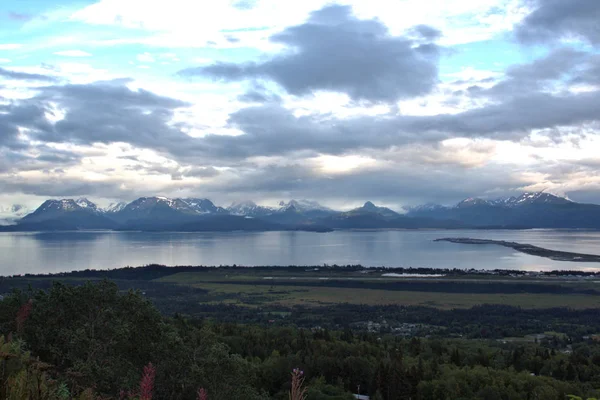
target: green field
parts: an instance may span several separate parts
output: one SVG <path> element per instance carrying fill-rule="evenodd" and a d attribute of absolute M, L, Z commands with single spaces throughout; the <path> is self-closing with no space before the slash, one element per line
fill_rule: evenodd
<path fill-rule="evenodd" d="M 600 307 L 600 294 L 591 292 L 598 285 L 588 282 L 574 282 L 570 280 L 518 278 L 497 278 L 487 279 L 477 276 L 422 278 L 394 278 L 358 272 L 318 271 L 297 269 L 293 271 L 287 269 L 263 271 L 240 268 L 236 270 L 226 270 L 214 269 L 206 271 L 176 273 L 156 280 L 157 281 L 208 290 L 208 295 L 225 303 L 251 307 L 269 305 L 291 306 L 302 305 L 318 307 L 341 303 L 375 305 L 414 305 L 435 307 L 440 309 L 467 308 L 483 304 L 500 304 L 534 309 L 541 308 L 566 307 L 577 309 Z M 568 293 L 552 293 L 551 287 L 556 289 Z"/>

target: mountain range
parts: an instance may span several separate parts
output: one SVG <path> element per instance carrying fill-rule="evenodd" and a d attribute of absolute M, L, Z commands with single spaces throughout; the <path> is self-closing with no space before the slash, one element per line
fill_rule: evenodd
<path fill-rule="evenodd" d="M 1 231 L 45 231 L 95 229 L 161 231 L 263 231 L 286 230 L 328 231 L 336 229 L 399 229 L 442 228 L 454 229 L 467 228 L 577 228 L 600 229 L 600 205 L 577 203 L 562 197 L 543 192 L 525 193 L 520 196 L 489 200 L 478 198 L 468 198 L 453 206 L 445 206 L 431 203 L 404 209 L 402 213 L 367 202 L 362 206 L 349 211 L 336 211 L 309 200 L 293 200 L 279 203 L 279 207 L 265 207 L 248 200 L 223 208 L 204 198 L 189 198 L 143 197 L 128 203 L 114 203 L 103 209 L 86 198 L 75 199 L 48 200 L 30 214 L 21 206 L 12 206 L 14 225 L 0 227 Z"/>
<path fill-rule="evenodd" d="M 525 193 L 519 196 L 489 200 L 478 198 L 468 198 L 451 207 L 434 204 L 408 208 L 405 215 L 445 221 L 449 220 L 458 221 L 467 226 L 479 228 L 539 228 L 600 229 L 600 205 L 577 203 L 566 198 L 543 192 Z"/>

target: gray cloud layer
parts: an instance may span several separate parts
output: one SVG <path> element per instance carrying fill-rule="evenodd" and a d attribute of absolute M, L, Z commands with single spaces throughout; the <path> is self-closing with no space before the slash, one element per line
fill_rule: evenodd
<path fill-rule="evenodd" d="M 50 102 L 65 110 L 65 117 L 54 124 L 46 121 L 33 125 L 24 121 L 23 125 L 32 127 L 32 136 L 41 141 L 59 143 L 63 142 L 81 144 L 126 142 L 139 147 L 150 148 L 160 151 L 170 151 L 175 144 L 183 147 L 192 139 L 170 123 L 175 109 L 189 105 L 182 101 L 157 95 L 141 89 L 136 91 L 131 90 L 119 82 L 101 82 L 96 84 L 52 86 L 41 89 L 39 94 L 16 108 L 21 114 L 39 117 L 39 111 L 47 107 Z"/>
<path fill-rule="evenodd" d="M 210 134 L 196 138 L 186 135 L 188 125 L 172 122 L 175 113 L 191 104 L 142 90 L 129 90 L 126 81 L 100 82 L 82 85 L 52 85 L 35 89 L 34 97 L 0 103 L 0 172 L 5 174 L 0 182 L 0 191 L 52 196 L 99 195 L 127 198 L 160 193 L 161 187 L 134 186 L 122 188 L 117 176 L 100 184 L 87 182 L 84 178 L 66 178 L 61 171 L 81 162 L 81 155 L 55 149 L 55 144 L 129 143 L 136 148 L 152 149 L 176 162 L 166 164 L 130 158 L 133 164 L 125 168 L 143 175 L 170 175 L 172 181 L 164 184 L 165 191 L 178 186 L 199 195 L 229 196 L 230 200 L 267 197 L 303 197 L 324 199 L 381 200 L 390 203 L 432 201 L 448 203 L 470 195 L 511 192 L 540 182 L 526 172 L 545 174 L 550 181 L 566 185 L 577 174 L 594 175 L 595 159 L 580 163 L 526 167 L 501 167 L 480 162 L 493 154 L 494 148 L 480 148 L 470 161 L 447 155 L 439 142 L 454 137 L 483 138 L 523 141 L 536 129 L 552 132 L 551 140 L 559 140 L 564 133 L 582 133 L 586 128 L 596 132 L 600 122 L 600 90 L 594 86 L 600 84 L 600 56 L 579 48 L 555 47 L 542 59 L 508 68 L 503 78 L 494 81 L 482 80 L 464 91 L 457 91 L 446 101 L 465 100 L 481 106 L 454 114 L 415 116 L 393 113 L 342 118 L 329 114 L 297 115 L 259 81 L 274 81 L 290 93 L 300 95 L 321 90 L 344 92 L 357 101 L 388 102 L 436 91 L 438 46 L 433 43 L 443 33 L 419 24 L 403 37 L 392 37 L 380 21 L 356 19 L 347 6 L 331 6 L 313 13 L 307 23 L 286 29 L 271 39 L 289 48 L 282 54 L 261 62 L 238 64 L 218 64 L 182 71 L 182 75 L 211 77 L 226 80 L 250 79 L 255 85 L 237 99 L 251 104 L 229 115 L 228 126 L 244 132 L 239 137 Z M 557 37 L 578 36 L 598 45 L 593 26 L 585 23 L 599 2 L 541 0 L 532 2 L 536 10 L 516 29 L 521 39 L 532 42 L 547 41 L 543 27 L 557 22 Z M 306 159 L 321 154 L 338 155 L 361 154 L 382 162 L 375 167 L 364 167 L 338 174 L 322 172 Z M 53 82 L 52 78 L 0 69 L 0 78 Z M 45 171 L 48 179 L 24 179 L 15 172 L 35 170 Z M 193 188 L 185 186 L 185 178 L 204 178 L 202 186 Z M 55 123 L 48 116 L 57 107 L 65 116 Z M 592 85 L 579 93 L 566 90 L 572 84 Z M 570 9 L 574 3 L 585 5 L 587 14 Z M 587 188 L 580 195 L 591 200 L 594 192 Z M 255 161 L 258 156 L 273 157 L 274 161 Z"/>
<path fill-rule="evenodd" d="M 38 81 L 43 82 L 56 82 L 58 81 L 55 77 L 47 76 L 49 75 L 36 74 L 20 72 L 10 70 L 0 67 L 0 77 L 16 80 Z"/>
<path fill-rule="evenodd" d="M 534 7 L 534 11 L 528 15 L 516 30 L 517 37 L 525 43 L 548 42 L 553 42 L 566 37 L 576 37 L 587 41 L 595 46 L 600 45 L 600 1 L 596 0 L 527 0 Z"/>
<path fill-rule="evenodd" d="M 88 144 L 126 142 L 138 147 L 153 149 L 183 160 L 198 157 L 217 163 L 257 156 L 281 155 L 301 151 L 316 153 L 340 154 L 363 149 L 381 149 L 414 143 L 431 143 L 456 136 L 479 137 L 519 140 L 529 135 L 530 130 L 574 125 L 599 120 L 600 92 L 550 94 L 531 91 L 515 97 L 507 97 L 504 101 L 456 114 L 442 114 L 431 116 L 410 116 L 400 115 L 364 116 L 342 119 L 330 116 L 311 115 L 297 117 L 292 111 L 274 103 L 245 108 L 231 114 L 229 125 L 245 132 L 239 136 L 207 135 L 202 138 L 192 138 L 171 122 L 175 110 L 189 105 L 185 102 L 153 94 L 144 90 L 133 91 L 122 85 L 110 83 L 97 83 L 88 85 L 51 86 L 42 89 L 39 94 L 31 99 L 0 107 L 0 125 L 5 133 L 0 138 L 0 145 L 16 148 L 23 144 L 16 139 L 19 127 L 26 127 L 31 137 L 41 142 Z M 53 124 L 45 117 L 50 103 L 56 104 L 65 111 L 65 118 Z M 500 81 L 491 91 L 506 84 Z"/>
<path fill-rule="evenodd" d="M 437 84 L 437 61 L 440 48 L 429 41 L 439 37 L 439 31 L 425 26 L 419 26 L 414 30 L 426 43 L 419 43 L 407 38 L 391 36 L 384 24 L 376 20 L 361 20 L 353 16 L 350 6 L 333 5 L 312 13 L 310 19 L 304 24 L 289 28 L 271 38 L 273 42 L 285 45 L 289 50 L 266 61 L 239 64 L 231 63 L 221 63 L 183 70 L 179 73 L 184 76 L 203 76 L 230 81 L 246 79 L 268 79 L 276 82 L 293 95 L 302 95 L 320 90 L 327 90 L 347 93 L 353 100 L 390 101 L 427 94 Z"/>

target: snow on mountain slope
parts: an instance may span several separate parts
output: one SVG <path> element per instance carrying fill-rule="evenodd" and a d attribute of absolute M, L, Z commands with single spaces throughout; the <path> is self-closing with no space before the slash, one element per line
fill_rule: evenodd
<path fill-rule="evenodd" d="M 461 208 L 475 206 L 483 206 L 488 205 L 492 206 L 517 207 L 528 205 L 553 204 L 564 204 L 573 203 L 569 199 L 544 192 L 527 192 L 518 196 L 514 196 L 490 200 L 486 200 L 479 198 L 468 198 L 458 203 L 454 208 Z"/>
<path fill-rule="evenodd" d="M 279 212 L 284 212 L 291 208 L 293 208 L 299 212 L 320 211 L 332 211 L 332 210 L 318 203 L 319 202 L 304 199 L 300 200 L 293 200 L 293 199 L 288 202 L 280 201 L 279 206 Z"/>
<path fill-rule="evenodd" d="M 258 217 L 267 215 L 271 214 L 277 210 L 269 207 L 260 206 L 255 203 L 251 201 L 245 201 L 241 202 L 234 203 L 226 209 L 228 212 L 233 215 L 253 217 Z"/>
<path fill-rule="evenodd" d="M 35 210 L 35 213 L 47 212 L 56 211 L 71 211 L 76 210 L 81 208 L 77 203 L 77 202 L 72 199 L 62 199 L 60 200 L 46 200 L 39 208 Z"/>
<path fill-rule="evenodd" d="M 186 198 L 182 199 L 175 199 L 181 201 L 186 204 L 187 208 L 194 213 L 199 214 L 226 214 L 227 212 L 224 208 L 216 206 L 213 202 L 208 199 L 204 198 Z"/>
<path fill-rule="evenodd" d="M 110 203 L 109 206 L 101 210 L 105 213 L 116 213 L 124 209 L 127 205 L 127 203 L 123 202 L 120 202 L 116 203 Z"/>
<path fill-rule="evenodd" d="M 86 198 L 80 198 L 75 201 L 75 202 L 79 207 L 97 212 L 99 211 L 99 209 L 97 205 Z"/>
<path fill-rule="evenodd" d="M 533 204 L 564 204 L 573 203 L 569 199 L 544 192 L 538 192 L 534 193 L 525 193 L 517 197 L 511 197 L 505 200 L 505 204 L 510 207 Z"/>
<path fill-rule="evenodd" d="M 143 217 L 155 213 L 160 208 L 164 214 L 168 209 L 183 214 L 199 215 L 216 214 L 225 214 L 229 213 L 224 208 L 216 206 L 210 200 L 202 198 L 177 198 L 173 199 L 160 196 L 154 197 L 142 197 L 128 204 L 120 209 L 115 216 L 124 216 L 129 219 Z"/>
<path fill-rule="evenodd" d="M 468 198 L 464 200 L 463 200 L 453 207 L 456 208 L 463 208 L 467 207 L 480 206 L 490 205 L 492 204 L 488 201 L 480 198 Z"/>

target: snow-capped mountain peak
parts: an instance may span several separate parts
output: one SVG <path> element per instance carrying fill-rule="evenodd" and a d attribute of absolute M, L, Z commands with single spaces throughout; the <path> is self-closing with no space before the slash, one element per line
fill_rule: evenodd
<path fill-rule="evenodd" d="M 153 206 L 157 204 L 164 204 L 172 208 L 174 204 L 174 200 L 166 197 L 158 196 L 153 197 L 141 197 L 128 204 L 127 207 L 131 210 L 135 210 L 148 208 Z"/>
<path fill-rule="evenodd" d="M 272 214 L 275 210 L 271 208 L 258 205 L 252 201 L 233 202 L 227 209 L 228 212 L 233 215 L 253 217 L 258 217 L 267 215 Z"/>
<path fill-rule="evenodd" d="M 315 211 L 330 211 L 332 210 L 322 205 L 315 201 L 308 200 L 302 199 L 304 200 L 295 200 L 293 199 L 288 202 L 280 201 L 279 205 L 280 207 L 279 211 L 282 212 L 286 211 L 292 208 L 300 212 Z"/>
<path fill-rule="evenodd" d="M 99 211 L 97 205 L 86 198 L 80 198 L 75 201 L 75 202 L 79 207 L 95 211 Z"/>
<path fill-rule="evenodd" d="M 198 214 L 226 213 L 225 209 L 221 207 L 216 206 L 211 200 L 204 198 L 187 198 L 183 199 L 176 199 L 176 201 L 180 201 L 192 212 Z M 183 211 L 180 207 L 179 210 Z"/>
<path fill-rule="evenodd" d="M 173 199 L 161 196 L 157 196 L 155 197 L 142 197 L 128 204 L 119 211 L 130 212 L 139 212 L 145 210 L 149 210 L 157 206 L 167 207 L 173 210 L 188 214 L 203 214 L 226 213 L 224 208 L 215 206 L 213 202 L 204 198 L 177 198 Z"/>
<path fill-rule="evenodd" d="M 572 201 L 566 198 L 542 191 L 543 192 L 527 192 L 520 195 L 497 199 L 490 202 L 495 205 L 499 205 L 509 207 L 517 207 L 525 205 L 542 204 L 563 204 L 572 203 Z"/>
<path fill-rule="evenodd" d="M 456 208 L 460 208 L 485 205 L 491 205 L 489 204 L 491 203 L 486 200 L 479 198 L 470 197 L 470 198 L 465 199 L 458 203 L 455 207 Z"/>
<path fill-rule="evenodd" d="M 104 208 L 102 211 L 106 213 L 116 213 L 124 209 L 127 205 L 127 203 L 123 202 L 118 202 L 116 203 L 110 203 L 108 207 Z"/>
<path fill-rule="evenodd" d="M 514 200 L 514 204 L 559 204 L 572 203 L 572 201 L 566 198 L 557 196 L 549 193 L 543 192 L 538 192 L 536 193 L 525 193 Z"/>
<path fill-rule="evenodd" d="M 59 200 L 46 200 L 35 212 L 56 211 L 72 211 L 82 208 L 72 199 L 63 199 Z"/>

